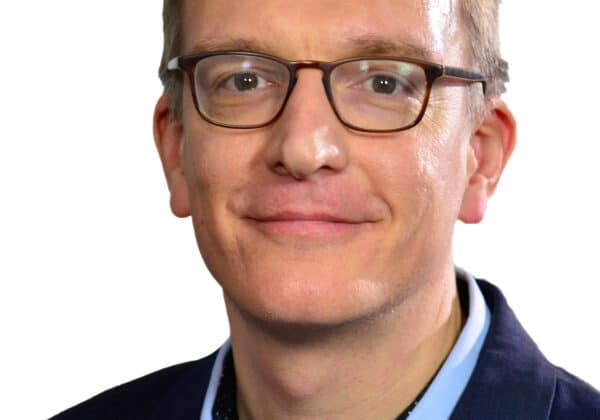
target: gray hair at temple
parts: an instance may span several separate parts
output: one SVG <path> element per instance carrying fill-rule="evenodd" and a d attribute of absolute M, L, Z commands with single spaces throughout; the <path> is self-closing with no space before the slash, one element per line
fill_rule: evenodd
<path fill-rule="evenodd" d="M 461 0 L 461 6 L 462 22 L 466 35 L 467 56 L 472 66 L 488 78 L 486 96 L 490 97 L 502 94 L 505 90 L 505 84 L 508 80 L 508 63 L 500 56 L 499 29 L 499 23 L 498 12 L 500 0 Z M 182 92 L 183 80 L 181 72 L 172 72 L 167 69 L 167 63 L 171 58 L 181 55 L 182 20 L 183 0 L 164 0 L 163 7 L 163 25 L 164 37 L 163 52 L 159 70 L 159 76 L 163 84 L 165 92 L 168 96 L 173 118 L 178 121 L 181 117 L 182 109 Z"/>

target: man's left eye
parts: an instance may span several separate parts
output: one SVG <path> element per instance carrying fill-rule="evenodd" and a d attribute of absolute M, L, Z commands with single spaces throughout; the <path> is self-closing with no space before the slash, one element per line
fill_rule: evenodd
<path fill-rule="evenodd" d="M 266 80 L 255 73 L 247 72 L 243 73 L 237 73 L 231 76 L 227 79 L 225 83 L 225 87 L 232 90 L 241 92 L 246 91 L 250 91 L 259 88 L 264 88 L 267 84 Z"/>
<path fill-rule="evenodd" d="M 363 82 L 363 87 L 375 93 L 381 94 L 385 94 L 390 95 L 396 93 L 397 89 L 404 89 L 404 84 L 396 78 L 391 76 L 381 75 L 376 75 L 369 78 Z"/>

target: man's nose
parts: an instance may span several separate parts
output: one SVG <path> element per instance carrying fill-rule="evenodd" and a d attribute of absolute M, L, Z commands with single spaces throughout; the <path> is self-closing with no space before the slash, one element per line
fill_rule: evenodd
<path fill-rule="evenodd" d="M 273 125 L 273 129 L 266 156 L 267 164 L 277 173 L 281 175 L 289 175 L 297 179 L 305 179 L 322 170 L 341 171 L 348 165 L 347 130 L 337 118 L 328 100 L 322 82 L 322 74 L 319 70 L 311 69 L 304 69 L 298 73 L 298 79 L 288 100 L 283 113 Z"/>

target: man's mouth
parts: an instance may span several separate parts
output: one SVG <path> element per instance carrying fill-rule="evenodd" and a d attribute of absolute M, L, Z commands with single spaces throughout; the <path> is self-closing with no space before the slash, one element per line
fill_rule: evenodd
<path fill-rule="evenodd" d="M 330 237 L 342 235 L 355 232 L 364 225 L 373 223 L 372 221 L 362 220 L 357 220 L 350 217 L 337 215 L 325 212 L 307 212 L 285 211 L 261 216 L 248 218 L 257 228 L 267 234 L 273 234 L 290 235 L 312 237 Z"/>

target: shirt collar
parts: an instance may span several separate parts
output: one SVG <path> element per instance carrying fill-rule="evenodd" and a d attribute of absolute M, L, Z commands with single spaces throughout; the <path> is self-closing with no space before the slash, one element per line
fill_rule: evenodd
<path fill-rule="evenodd" d="M 204 400 L 200 418 L 202 420 L 213 420 L 212 412 L 218 389 L 222 376 L 224 361 L 226 356 L 231 348 L 231 342 L 229 337 L 222 346 L 217 354 Z"/>
<path fill-rule="evenodd" d="M 491 315 L 480 290 L 473 276 L 461 269 L 457 268 L 456 273 L 457 280 L 467 282 L 469 299 L 469 310 L 465 324 L 453 348 L 425 393 L 414 410 L 410 413 L 409 420 L 448 419 L 466 386 L 473 371 L 489 328 Z M 212 420 L 212 411 L 223 372 L 224 360 L 231 348 L 230 338 L 221 347 L 217 355 L 212 371 L 207 391 L 204 400 L 200 420 Z"/>
<path fill-rule="evenodd" d="M 559 383 L 558 378 L 561 371 L 545 358 L 535 343 L 522 327 L 500 290 L 484 280 L 476 281 L 492 314 L 488 333 L 469 382 L 454 410 L 451 419 L 455 420 L 475 417 L 488 420 L 520 419 L 537 420 L 552 418 L 597 418 L 592 415 L 577 414 L 570 409 L 580 408 L 584 397 L 576 397 L 587 394 L 581 389 L 576 390 L 570 386 L 577 387 L 575 378 L 571 377 L 565 380 L 562 399 L 558 398 Z M 557 415 L 553 410 L 564 404 L 567 410 Z"/>
<path fill-rule="evenodd" d="M 465 324 L 453 348 L 420 402 L 410 414 L 409 420 L 448 419 L 452 413 L 472 374 L 489 328 L 491 315 L 483 296 L 473 276 L 457 267 L 457 281 L 466 281 L 468 285 L 469 299 L 469 313 Z"/>

